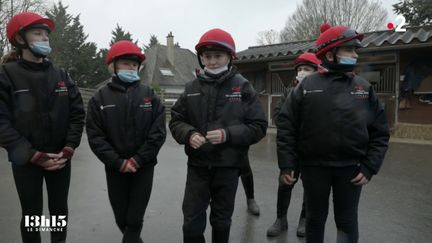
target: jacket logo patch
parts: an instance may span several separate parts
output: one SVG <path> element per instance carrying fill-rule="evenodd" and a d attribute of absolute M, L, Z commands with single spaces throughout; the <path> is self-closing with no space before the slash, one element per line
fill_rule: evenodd
<path fill-rule="evenodd" d="M 57 82 L 57 88 L 55 89 L 55 93 L 58 93 L 59 96 L 63 96 L 67 95 L 68 90 L 66 86 L 64 81 L 61 81 Z"/>
<path fill-rule="evenodd" d="M 241 92 L 241 87 L 239 86 L 234 86 L 233 88 L 232 86 L 232 91 L 235 92 Z"/>
<path fill-rule="evenodd" d="M 308 90 L 304 89 L 303 92 L 304 95 L 308 94 L 317 93 L 321 93 L 325 91 L 323 90 Z"/>
<path fill-rule="evenodd" d="M 138 107 L 143 108 L 144 111 L 147 112 L 151 112 L 152 110 L 152 98 L 150 97 L 145 97 L 143 98 L 144 104 L 142 104 Z"/>
<path fill-rule="evenodd" d="M 225 94 L 225 97 L 228 98 L 228 102 L 233 103 L 237 103 L 241 102 L 242 95 L 241 92 L 241 87 L 239 86 L 235 86 L 231 88 L 232 93 L 230 94 Z"/>
<path fill-rule="evenodd" d="M 356 85 L 355 87 L 354 85 L 354 91 L 351 91 L 350 94 L 354 96 L 355 96 L 356 99 L 367 99 L 369 96 L 369 92 L 365 90 L 364 86 L 360 85 Z"/>
<path fill-rule="evenodd" d="M 187 97 L 199 96 L 202 94 L 200 93 L 190 93 L 192 94 L 187 94 Z"/>
<path fill-rule="evenodd" d="M 58 84 L 58 87 L 66 87 L 65 82 L 64 81 L 60 81 L 56 84 Z"/>
<path fill-rule="evenodd" d="M 104 105 L 106 106 L 102 105 L 101 104 L 100 109 L 103 110 L 109 108 L 113 108 L 117 106 L 113 104 L 114 105 Z"/>

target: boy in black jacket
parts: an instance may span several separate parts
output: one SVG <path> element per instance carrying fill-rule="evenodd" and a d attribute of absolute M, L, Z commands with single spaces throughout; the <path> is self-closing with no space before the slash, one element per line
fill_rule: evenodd
<path fill-rule="evenodd" d="M 318 50 L 316 54 L 323 62 L 320 72 L 309 75 L 289 94 L 286 101 L 282 107 L 276 121 L 277 129 L 277 137 L 278 159 L 283 181 L 287 184 L 292 184 L 298 179 L 294 176 L 294 172 L 299 166 L 305 191 L 306 205 L 306 239 L 308 243 L 316 243 L 323 242 L 325 224 L 328 212 L 328 203 L 330 190 L 333 194 L 334 211 L 337 230 L 337 242 L 358 243 L 358 222 L 357 217 L 358 205 L 362 187 L 369 182 L 373 174 L 377 173 L 382 163 L 388 146 L 389 130 L 383 107 L 380 102 L 370 83 L 353 73 L 358 57 L 356 49 L 360 47 L 363 35 L 345 26 L 337 26 L 331 27 L 326 24 L 321 27 L 321 34 L 316 43 Z"/>
<path fill-rule="evenodd" d="M 277 200 L 277 218 L 267 231 L 267 236 L 271 237 L 280 235 L 282 232 L 287 230 L 288 226 L 287 215 L 288 209 L 291 199 L 291 195 L 294 184 L 287 184 L 282 179 L 284 175 L 280 174 L 278 180 L 279 182 Z M 293 90 L 295 86 L 302 82 L 305 77 L 317 71 L 320 66 L 321 62 L 314 53 L 305 53 L 294 59 L 294 68 L 296 72 L 296 77 L 291 86 L 286 89 L 274 110 L 274 120 L 276 120 L 279 112 L 289 93 Z M 305 201 L 303 196 L 302 208 L 296 234 L 300 237 L 305 237 L 305 219 L 306 215 L 305 210 Z M 295 175 L 299 176 L 299 171 L 295 170 Z"/>
<path fill-rule="evenodd" d="M 97 91 L 89 103 L 86 127 L 89 143 L 92 150 L 105 165 L 109 199 L 114 212 L 116 222 L 123 235 L 123 243 L 132 243 L 143 242 L 140 238 L 145 211 L 150 197 L 153 180 L 154 167 L 157 162 L 157 155 L 166 138 L 164 106 L 151 88 L 140 83 L 138 72 L 140 66 L 145 57 L 140 48 L 130 41 L 120 41 L 113 44 L 107 55 L 107 63 L 113 74 L 112 81 Z"/>
<path fill-rule="evenodd" d="M 265 136 L 267 122 L 256 93 L 248 81 L 238 74 L 236 68 L 230 65 L 232 60 L 235 56 L 235 48 L 234 41 L 230 34 L 220 29 L 212 29 L 204 34 L 196 46 L 199 60 L 204 70 L 196 79 L 186 84 L 185 90 L 172 109 L 172 118 L 169 125 L 173 136 L 177 142 L 185 145 L 185 151 L 188 156 L 188 172 L 183 206 L 184 222 L 183 226 L 184 242 L 204 242 L 203 234 L 206 224 L 206 210 L 210 203 L 211 208 L 210 221 L 213 230 L 212 235 L 213 242 L 228 242 L 232 215 L 240 170 L 245 160 L 249 146 L 257 142 Z"/>

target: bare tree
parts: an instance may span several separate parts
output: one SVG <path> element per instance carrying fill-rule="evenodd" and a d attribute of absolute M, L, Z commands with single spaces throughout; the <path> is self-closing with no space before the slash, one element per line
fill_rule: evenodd
<path fill-rule="evenodd" d="M 0 54 L 3 55 L 3 53 L 11 48 L 7 39 L 6 32 L 6 27 L 8 22 L 12 16 L 18 13 L 26 11 L 31 11 L 40 13 L 44 13 L 47 10 L 46 1 L 42 0 L 0 0 Z"/>
<path fill-rule="evenodd" d="M 257 44 L 262 45 L 264 45 L 275 44 L 280 42 L 280 35 L 278 31 L 271 29 L 272 30 L 260 31 L 258 34 L 257 40 Z"/>
<path fill-rule="evenodd" d="M 296 10 L 288 19 L 284 28 L 281 32 L 281 42 L 316 39 L 320 33 L 319 29 L 321 25 L 326 22 L 332 25 L 346 25 L 360 32 L 368 32 L 380 29 L 385 28 L 388 14 L 382 5 L 381 0 L 305 0 L 298 6 Z"/>

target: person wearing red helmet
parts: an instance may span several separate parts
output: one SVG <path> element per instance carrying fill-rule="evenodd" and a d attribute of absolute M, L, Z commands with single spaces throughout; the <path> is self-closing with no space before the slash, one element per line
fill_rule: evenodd
<path fill-rule="evenodd" d="M 212 227 L 212 243 L 227 243 L 229 239 L 230 227 L 238 181 L 250 145 L 257 142 L 265 136 L 267 125 L 266 118 L 256 93 L 249 82 L 237 72 L 237 68 L 230 63 L 235 56 L 235 43 L 230 34 L 220 29 L 212 29 L 203 34 L 195 48 L 203 71 L 198 74 L 196 79 L 187 83 L 184 92 L 172 108 L 171 113 L 172 118 L 169 127 L 175 140 L 179 143 L 185 145 L 185 151 L 188 156 L 188 166 L 186 186 L 182 209 L 184 214 L 183 231 L 183 242 L 188 243 L 197 243 L 206 242 L 203 235 L 206 225 L 206 210 L 210 204 L 210 223 Z"/>
<path fill-rule="evenodd" d="M 213 29 L 202 36 L 199 42 L 196 47 L 197 50 L 201 49 L 203 50 L 206 48 L 213 49 L 209 51 L 221 51 L 224 53 L 228 50 L 228 55 L 229 61 L 223 65 L 220 65 L 219 70 L 216 70 L 216 73 L 227 70 L 231 64 L 232 60 L 236 58 L 235 45 L 234 41 L 231 36 L 231 35 L 220 29 Z M 259 216 L 260 212 L 259 207 L 255 200 L 254 191 L 253 173 L 250 164 L 248 154 L 244 160 L 242 169 L 241 170 L 241 179 L 244 190 L 246 195 L 248 212 L 255 216 Z M 204 68 L 205 72 L 210 73 L 210 74 L 215 72 L 208 66 L 204 66 L 202 62 L 200 55 L 198 58 L 201 67 Z"/>
<path fill-rule="evenodd" d="M 213 29 L 213 30 L 206 32 L 201 38 L 199 42 L 196 47 L 197 51 L 201 49 L 201 53 L 208 48 L 211 55 L 211 51 L 222 51 L 222 53 L 228 52 L 227 58 L 224 64 L 219 66 L 215 71 L 211 67 L 212 64 L 205 66 L 204 67 L 203 62 L 200 56 L 198 56 L 198 60 L 202 68 L 204 68 L 204 71 L 210 74 L 216 73 L 220 73 L 227 70 L 230 66 L 232 61 L 236 56 L 235 48 L 235 44 L 230 34 L 220 29 Z M 241 179 L 244 190 L 246 195 L 248 212 L 255 216 L 259 216 L 260 212 L 259 207 L 255 200 L 254 195 L 254 186 L 252 170 L 250 164 L 248 156 L 246 156 L 241 171 Z"/>
<path fill-rule="evenodd" d="M 114 43 L 108 51 L 106 61 L 112 74 L 111 82 L 97 91 L 89 102 L 86 123 L 86 128 L 88 139 L 91 149 L 100 161 L 104 163 L 105 167 L 109 198 L 114 214 L 116 223 L 123 235 L 122 243 L 135 243 L 142 242 L 140 235 L 143 225 L 144 214 L 149 201 L 153 182 L 154 168 L 157 162 L 157 155 L 166 138 L 165 119 L 165 110 L 163 105 L 153 89 L 141 83 L 138 73 L 139 68 L 145 57 L 140 48 L 130 41 L 123 40 Z"/>
<path fill-rule="evenodd" d="M 43 180 L 47 187 L 49 209 L 50 215 L 64 218 L 66 225 L 51 233 L 51 242 L 65 242 L 66 238 L 68 209 L 68 197 L 71 169 L 71 159 L 75 150 L 79 146 L 83 129 L 85 116 L 82 99 L 79 90 L 74 82 L 64 70 L 56 66 L 45 58 L 51 51 L 49 44 L 49 34 L 54 28 L 54 22 L 33 12 L 23 12 L 12 17 L 7 24 L 7 38 L 12 45 L 16 54 L 16 59 L 4 63 L 0 69 L 0 145 L 8 151 L 8 158 L 11 163 L 15 182 L 22 209 L 21 234 L 23 242 L 40 243 L 41 237 L 38 228 L 25 223 L 25 217 L 33 218 L 42 216 L 43 210 Z"/>
<path fill-rule="evenodd" d="M 267 236 L 271 237 L 278 236 L 288 228 L 287 215 L 288 208 L 291 200 L 291 195 L 294 184 L 288 184 L 285 182 L 282 170 L 278 179 L 279 183 L 277 201 L 277 218 L 267 231 Z M 302 82 L 305 77 L 317 71 L 321 64 L 321 60 L 316 57 L 315 53 L 306 53 L 302 54 L 294 60 L 294 68 L 296 72 L 296 77 L 293 81 L 292 86 L 287 88 L 274 110 L 274 115 L 273 119 L 276 120 L 281 107 L 285 101 L 288 95 L 293 89 L 297 85 Z M 300 237 L 305 237 L 305 206 L 303 198 L 302 208 L 296 234 Z M 295 177 L 298 177 L 300 171 L 296 170 L 295 173 Z"/>
<path fill-rule="evenodd" d="M 315 73 L 308 76 L 288 95 L 287 100 L 282 107 L 276 121 L 278 131 L 277 138 L 278 162 L 283 173 L 286 184 L 294 184 L 298 177 L 293 173 L 299 167 L 304 188 L 306 208 L 306 242 L 311 243 L 323 242 L 329 202 L 330 190 L 333 195 L 334 212 L 337 231 L 337 242 L 356 243 L 359 238 L 357 213 L 362 186 L 368 183 L 373 175 L 377 173 L 383 161 L 388 146 L 389 130 L 383 107 L 370 83 L 353 73 L 358 57 L 356 50 L 360 47 L 363 35 L 345 26 L 331 26 L 324 24 L 321 28 L 321 34 L 316 41 L 317 49 L 316 56 L 322 60 L 322 69 Z"/>
<path fill-rule="evenodd" d="M 297 74 L 294 82 L 295 86 L 299 83 L 302 82 L 305 77 L 317 71 L 321 64 L 321 60 L 316 57 L 315 53 L 311 53 L 310 52 L 302 54 L 294 60 L 294 68 Z"/>

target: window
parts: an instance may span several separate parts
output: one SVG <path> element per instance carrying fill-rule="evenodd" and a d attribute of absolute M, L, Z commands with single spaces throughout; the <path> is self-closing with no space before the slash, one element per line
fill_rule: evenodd
<path fill-rule="evenodd" d="M 379 64 L 375 65 L 364 65 L 358 69 L 358 75 L 362 77 L 368 81 L 373 85 L 374 90 L 378 93 L 394 93 L 396 89 L 396 82 L 398 81 L 396 75 L 396 66 L 393 64 Z"/>
<path fill-rule="evenodd" d="M 251 83 L 255 90 L 259 93 L 265 92 L 265 86 L 266 76 L 266 72 L 264 71 L 259 71 L 255 72 L 246 72 L 241 74 Z"/>
<path fill-rule="evenodd" d="M 287 87 L 291 87 L 292 85 L 292 81 L 294 80 L 295 76 L 295 72 L 293 71 L 281 71 L 277 72 L 272 72 L 271 75 L 271 94 L 282 94 L 285 90 Z"/>

